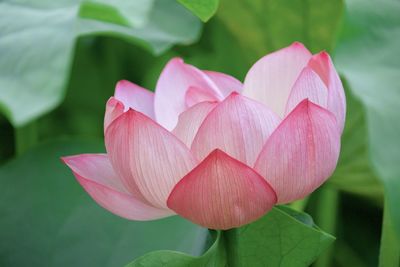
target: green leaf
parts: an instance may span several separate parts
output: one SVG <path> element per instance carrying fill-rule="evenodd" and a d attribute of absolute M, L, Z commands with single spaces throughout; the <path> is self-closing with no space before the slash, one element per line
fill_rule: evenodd
<path fill-rule="evenodd" d="M 224 246 L 223 235 L 221 231 L 217 231 L 217 236 L 212 246 L 208 250 L 205 254 L 199 257 L 194 257 L 186 254 L 173 251 L 159 251 L 151 252 L 137 259 L 133 262 L 127 265 L 126 267 L 145 267 L 150 266 L 177 267 L 222 267 L 227 266 L 226 258 L 226 254 Z"/>
<path fill-rule="evenodd" d="M 346 192 L 362 196 L 368 197 L 381 203 L 383 195 L 383 188 L 373 168 L 368 149 L 368 139 L 367 126 L 365 112 L 359 100 L 348 90 L 346 90 L 346 99 L 347 105 L 346 118 L 346 122 L 342 138 L 341 151 L 339 161 L 336 169 L 332 176 L 328 181 L 329 185 Z M 344 87 L 347 87 L 346 82 Z"/>
<path fill-rule="evenodd" d="M 130 1 L 116 0 L 110 1 L 99 0 L 87 2 L 75 1 L 30 1 L 22 3 L 9 0 L 0 2 L 0 50 L 3 54 L 0 58 L 0 109 L 13 125 L 19 127 L 47 112 L 55 107 L 62 101 L 74 50 L 74 45 L 77 38 L 84 35 L 104 35 L 116 37 L 132 43 L 140 45 L 158 54 L 178 43 L 187 44 L 196 40 L 199 34 L 201 26 L 200 21 L 184 8 L 173 0 L 153 0 Z M 141 9 L 148 8 L 147 16 L 140 15 L 136 20 L 137 12 L 128 11 L 137 8 Z M 144 2 L 149 3 L 143 7 Z M 131 24 L 135 26 L 122 26 Z"/>
<path fill-rule="evenodd" d="M 118 24 L 125 26 L 141 27 L 146 24 L 155 0 L 139 0 L 131 1 L 109 0 L 110 1 L 102 0 L 86 0 L 81 3 L 79 12 L 79 16 L 83 18 L 93 19 Z"/>
<path fill-rule="evenodd" d="M 178 0 L 178 3 L 179 2 L 201 19 L 203 22 L 207 22 L 216 12 L 218 8 L 219 0 Z"/>
<path fill-rule="evenodd" d="M 234 230 L 227 233 L 227 239 L 229 266 L 249 266 L 256 267 L 261 266 L 278 267 L 305 267 L 310 265 L 334 240 L 332 236 L 318 229 L 313 223 L 309 215 L 292 210 L 287 207 L 279 207 L 274 209 L 261 219 L 251 224 Z"/>
<path fill-rule="evenodd" d="M 0 266 L 121 266 L 131 261 L 133 257 L 138 257 L 153 250 L 162 249 L 170 249 L 198 255 L 204 245 L 206 236 L 206 230 L 198 227 L 176 216 L 162 220 L 147 222 L 140 222 L 128 221 L 110 213 L 97 205 L 84 191 L 74 178 L 71 172 L 60 160 L 60 156 L 86 152 L 103 151 L 103 142 L 74 141 L 57 141 L 45 144 L 4 165 L 0 170 L 0 244 Z"/>
<path fill-rule="evenodd" d="M 379 177 L 383 183 L 393 224 L 397 231 L 397 235 L 400 239 L 400 211 L 397 206 L 400 201 L 400 144 L 399 140 L 400 132 L 400 114 L 397 109 L 400 102 L 400 84 L 398 80 L 400 69 L 400 3 L 396 1 L 371 1 L 349 0 L 347 4 L 347 11 L 344 29 L 336 51 L 336 63 L 348 81 L 351 89 L 355 96 L 363 103 L 366 113 L 370 156 Z"/>
<path fill-rule="evenodd" d="M 400 266 L 400 242 L 395 233 L 393 225 L 393 221 L 391 218 L 390 209 L 386 206 L 390 203 L 387 201 L 385 201 L 385 204 L 383 220 L 381 240 L 380 244 L 379 267 L 395 267 Z"/>
<path fill-rule="evenodd" d="M 220 10 L 217 15 L 223 21 L 243 47 L 241 52 L 248 56 L 251 62 L 253 62 L 267 53 L 286 46 L 295 41 L 301 41 L 310 49 L 314 52 L 322 50 L 331 50 L 335 39 L 335 33 L 338 28 L 342 12 L 342 0 L 325 1 L 315 0 L 283 0 L 279 1 L 271 0 L 234 0 L 230 1 L 226 0 L 221 2 Z"/>
<path fill-rule="evenodd" d="M 137 259 L 126 267 L 166 266 L 183 267 L 189 266 L 194 267 L 204 267 L 202 266 L 214 267 L 227 266 L 232 267 L 241 266 L 296 267 L 308 266 L 335 240 L 332 236 L 322 231 L 314 225 L 312 218 L 309 215 L 295 211 L 285 206 L 281 206 L 275 208 L 262 218 L 255 222 L 240 228 L 220 232 L 214 243 L 206 253 L 200 257 L 192 257 L 184 254 L 171 251 L 160 251 L 149 253 Z"/>
<path fill-rule="evenodd" d="M 148 66 L 159 59 L 140 47 L 133 47 L 124 41 L 109 37 L 89 37 L 91 36 L 78 39 L 75 51 L 75 55 L 69 82 L 68 81 L 67 93 L 63 102 L 57 109 L 38 120 L 39 136 L 47 138 L 51 138 L 68 135 L 71 136 L 93 136 L 99 138 L 104 138 L 103 123 L 105 105 L 107 101 L 114 93 L 115 85 L 118 80 L 126 79 L 136 83 L 142 85 L 142 78 L 148 71 Z"/>

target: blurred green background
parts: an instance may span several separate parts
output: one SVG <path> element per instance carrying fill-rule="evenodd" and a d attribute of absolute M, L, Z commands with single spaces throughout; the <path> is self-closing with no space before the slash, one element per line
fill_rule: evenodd
<path fill-rule="evenodd" d="M 103 151 L 103 118 L 106 100 L 112 95 L 117 80 L 126 79 L 152 90 L 164 65 L 171 57 L 180 56 L 187 62 L 200 68 L 225 72 L 242 80 L 250 66 L 261 56 L 300 40 L 314 53 L 325 49 L 331 54 L 345 86 L 347 101 L 347 116 L 339 164 L 332 178 L 302 206 L 323 230 L 336 236 L 336 242 L 313 264 L 318 267 L 399 266 L 400 212 L 400 71 L 400 0 L 330 0 L 195 0 L 139 0 L 135 1 L 75 0 L 66 1 L 2 0 L 0 6 L 0 266 L 121 266 L 151 250 L 168 249 L 199 255 L 204 251 L 205 230 L 176 217 L 154 222 L 130 222 L 119 218 L 98 207 L 83 191 L 59 159 L 61 155 Z"/>

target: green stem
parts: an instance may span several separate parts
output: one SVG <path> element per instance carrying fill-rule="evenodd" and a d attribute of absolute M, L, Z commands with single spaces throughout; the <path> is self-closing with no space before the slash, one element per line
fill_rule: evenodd
<path fill-rule="evenodd" d="M 25 125 L 21 127 L 15 128 L 15 153 L 18 155 L 22 154 L 27 150 L 36 144 L 38 139 L 38 135 L 36 122 L 32 122 L 30 123 Z"/>
<path fill-rule="evenodd" d="M 385 200 L 383 220 L 382 227 L 382 231 L 380 248 L 379 267 L 396 267 L 400 266 L 400 246 L 399 241 L 395 232 L 390 215 L 390 212 L 388 206 L 388 202 L 389 201 Z"/>
<path fill-rule="evenodd" d="M 237 245 L 236 237 L 237 239 L 237 229 L 233 228 L 233 229 L 222 231 L 223 236 L 225 241 L 226 254 L 227 258 L 227 266 L 232 267 L 241 266 L 240 261 L 238 257 L 237 248 L 236 243 Z"/>
<path fill-rule="evenodd" d="M 330 234 L 335 235 L 336 229 L 336 218 L 338 213 L 338 209 L 339 191 L 333 188 L 326 186 L 320 189 L 322 190 L 319 192 L 318 205 L 316 213 L 316 217 L 317 225 L 322 229 Z M 333 247 L 330 247 L 325 253 L 321 255 L 315 263 L 314 267 L 327 267 L 331 266 L 332 259 L 333 253 Z"/>
<path fill-rule="evenodd" d="M 238 243 L 237 239 L 238 233 L 237 227 L 229 230 L 223 230 L 222 233 L 225 242 L 225 246 L 227 261 L 227 266 L 231 267 L 235 267 L 242 266 L 242 263 L 238 253 Z"/>

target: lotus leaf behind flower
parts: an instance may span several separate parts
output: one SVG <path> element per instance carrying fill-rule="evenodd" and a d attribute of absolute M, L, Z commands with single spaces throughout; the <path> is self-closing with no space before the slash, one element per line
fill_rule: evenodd
<path fill-rule="evenodd" d="M 214 229 L 228 229 L 250 223 L 268 212 L 275 204 L 288 203 L 305 197 L 321 185 L 332 173 L 336 166 L 340 149 L 340 140 L 345 118 L 345 98 L 342 84 L 328 54 L 324 52 L 313 55 L 300 43 L 295 43 L 290 46 L 261 58 L 249 71 L 243 84 L 234 78 L 222 73 L 200 70 L 176 58 L 171 60 L 161 73 L 154 94 L 147 90 L 127 81 L 121 81 L 117 84 L 114 96 L 107 101 L 104 128 L 107 154 L 87 154 L 65 157 L 64 161 L 72 170 L 78 181 L 97 203 L 115 214 L 131 220 L 151 220 L 178 214 L 202 226 Z"/>

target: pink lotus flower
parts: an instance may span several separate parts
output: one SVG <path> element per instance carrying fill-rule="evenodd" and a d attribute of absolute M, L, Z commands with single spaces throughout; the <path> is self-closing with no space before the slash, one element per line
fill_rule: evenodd
<path fill-rule="evenodd" d="M 342 85 L 328 54 L 324 52 L 313 55 L 301 44 L 295 43 L 290 46 L 261 58 L 248 72 L 243 85 L 233 77 L 217 72 L 203 71 L 185 63 L 180 59 L 172 59 L 165 67 L 158 81 L 155 94 L 127 81 L 121 81 L 117 84 L 115 94 L 107 103 L 104 125 L 107 154 L 88 154 L 72 156 L 63 158 L 85 190 L 103 207 L 124 218 L 135 220 L 150 220 L 178 214 L 202 226 L 214 229 L 228 229 L 250 223 L 265 214 L 277 203 L 286 203 L 305 197 L 321 185 L 332 173 L 336 166 L 340 149 L 340 140 L 345 118 L 345 98 Z"/>

